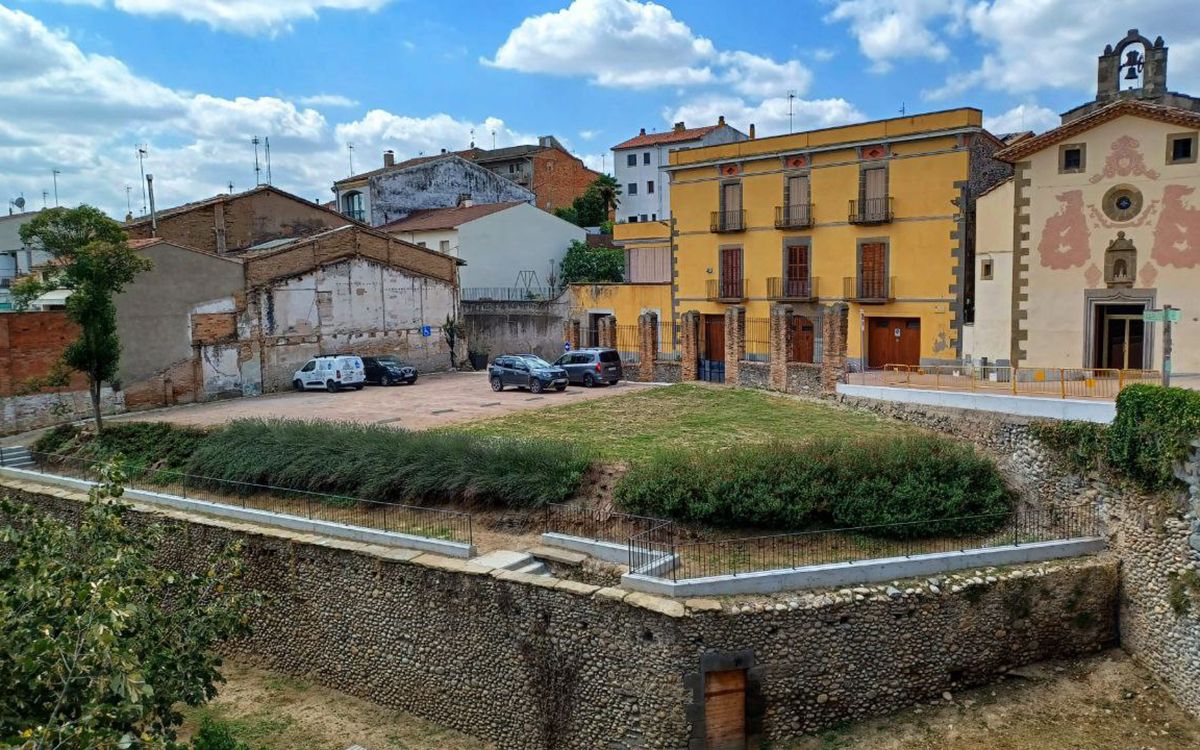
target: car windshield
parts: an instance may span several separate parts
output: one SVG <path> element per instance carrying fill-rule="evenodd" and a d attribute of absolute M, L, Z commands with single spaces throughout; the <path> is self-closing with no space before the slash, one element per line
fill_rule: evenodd
<path fill-rule="evenodd" d="M 553 366 L 546 361 L 538 357 L 523 357 L 522 360 L 532 368 L 537 369 L 549 368 Z"/>
<path fill-rule="evenodd" d="M 402 363 L 394 357 L 389 355 L 390 356 L 383 356 L 375 358 L 378 363 L 383 365 L 402 366 Z"/>

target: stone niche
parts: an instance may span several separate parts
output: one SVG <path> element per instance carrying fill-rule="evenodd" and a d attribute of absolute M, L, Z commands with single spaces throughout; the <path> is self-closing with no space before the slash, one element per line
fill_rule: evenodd
<path fill-rule="evenodd" d="M 1131 240 L 1127 239 L 1124 232 L 1120 231 L 1117 236 L 1106 248 L 1104 263 L 1104 276 L 1106 284 L 1109 288 L 1132 288 L 1135 279 L 1137 266 L 1137 249 Z"/>

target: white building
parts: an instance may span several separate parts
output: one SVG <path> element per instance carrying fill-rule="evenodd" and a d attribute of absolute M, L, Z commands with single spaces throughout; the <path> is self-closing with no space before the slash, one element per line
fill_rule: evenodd
<path fill-rule="evenodd" d="M 24 245 L 19 236 L 20 227 L 37 216 L 38 211 L 30 211 L 0 217 L 0 311 L 11 309 L 10 287 L 13 279 L 29 273 L 33 267 L 43 264 L 50 259 L 49 253 L 39 250 L 34 250 Z"/>
<path fill-rule="evenodd" d="M 669 175 L 663 170 L 669 163 L 668 153 L 672 150 L 729 143 L 746 140 L 747 135 L 726 124 L 722 115 L 715 125 L 687 129 L 684 122 L 676 122 L 672 130 L 660 133 L 649 133 L 643 128 L 638 135 L 613 147 L 614 176 L 621 188 L 620 204 L 616 211 L 616 222 L 627 223 L 666 220 L 670 212 L 669 189 Z"/>
<path fill-rule="evenodd" d="M 467 300 L 504 294 L 502 290 L 531 287 L 548 288 L 558 279 L 561 260 L 573 240 L 585 241 L 585 230 L 522 201 L 476 205 L 467 201 L 460 207 L 417 211 L 406 218 L 378 228 L 397 238 L 465 260 L 466 265 L 459 270 L 462 298 Z"/>

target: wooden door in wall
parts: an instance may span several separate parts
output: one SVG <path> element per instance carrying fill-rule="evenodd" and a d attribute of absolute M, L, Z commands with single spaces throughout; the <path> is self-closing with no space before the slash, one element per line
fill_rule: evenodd
<path fill-rule="evenodd" d="M 867 363 L 869 368 L 878 369 L 890 364 L 913 365 L 920 365 L 920 318 L 868 317 L 866 322 L 867 328 Z"/>
<path fill-rule="evenodd" d="M 792 348 L 789 354 L 789 361 L 809 363 L 814 362 L 815 335 L 814 323 L 806 317 L 797 315 L 792 318 Z"/>
<path fill-rule="evenodd" d="M 725 333 L 724 316 L 715 314 L 702 315 L 702 341 L 703 347 L 700 353 L 699 371 L 700 379 L 705 381 L 723 383 L 724 379 L 725 351 Z"/>
<path fill-rule="evenodd" d="M 746 671 L 742 669 L 705 673 L 705 714 L 706 750 L 746 750 Z"/>

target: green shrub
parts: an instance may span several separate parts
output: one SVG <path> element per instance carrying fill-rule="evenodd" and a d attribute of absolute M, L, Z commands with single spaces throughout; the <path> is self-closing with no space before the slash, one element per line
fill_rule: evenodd
<path fill-rule="evenodd" d="M 1073 421 L 1042 421 L 1031 424 L 1031 432 L 1040 441 L 1065 459 L 1072 466 L 1081 471 L 1095 468 L 1106 453 L 1107 447 L 1108 430 L 1106 426 L 1091 422 Z"/>
<path fill-rule="evenodd" d="M 491 438 L 445 432 L 409 432 L 389 428 L 342 423 L 271 420 L 239 420 L 199 441 L 186 467 L 189 474 L 381 501 L 426 504 L 455 502 L 489 506 L 532 507 L 565 500 L 574 494 L 590 462 L 580 450 L 568 444 Z"/>
<path fill-rule="evenodd" d="M 179 470 L 184 468 L 207 433 L 196 428 L 176 426 L 165 422 L 125 422 L 109 424 L 100 434 L 83 444 L 77 454 L 79 457 L 99 461 L 106 460 L 118 454 L 124 456 L 128 470 L 132 475 L 148 469 L 168 469 Z"/>
<path fill-rule="evenodd" d="M 63 424 L 54 427 L 42 435 L 33 443 L 32 450 L 37 453 L 55 454 L 69 447 L 80 433 L 80 429 L 72 424 Z"/>
<path fill-rule="evenodd" d="M 1112 467 L 1139 481 L 1151 489 L 1169 488 L 1175 481 L 1173 470 L 1175 463 L 1185 460 L 1190 450 L 1190 442 L 1200 436 L 1200 392 L 1177 388 L 1167 388 L 1138 384 L 1123 389 L 1117 399 L 1117 415 L 1107 434 L 1107 460 Z"/>
<path fill-rule="evenodd" d="M 206 718 L 203 722 L 192 742 L 192 750 L 249 750 L 248 745 L 237 740 L 234 736 L 229 726 L 223 722 L 219 722 Z"/>
<path fill-rule="evenodd" d="M 616 500 L 630 512 L 726 527 L 756 527 L 777 530 L 795 530 L 824 525 L 844 527 L 908 523 L 913 524 L 880 531 L 891 536 L 914 536 L 984 531 L 1000 526 L 1009 507 L 1009 494 L 995 466 L 966 445 L 935 436 L 907 435 L 897 438 L 819 439 L 793 445 L 748 446 L 710 454 L 664 453 L 631 468 L 616 488 Z M 967 520 L 944 521 L 984 515 L 988 517 Z"/>

